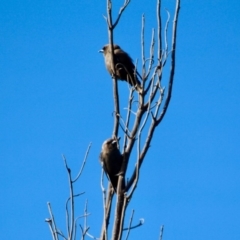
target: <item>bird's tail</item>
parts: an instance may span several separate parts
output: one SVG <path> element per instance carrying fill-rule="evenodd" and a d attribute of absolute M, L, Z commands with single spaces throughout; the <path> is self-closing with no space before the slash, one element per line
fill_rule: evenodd
<path fill-rule="evenodd" d="M 136 74 L 135 73 L 133 74 L 129 74 L 129 72 L 127 78 L 129 79 L 127 80 L 131 86 L 132 86 L 140 93 L 144 92 L 143 91 L 143 87 L 142 89 L 141 83 L 138 78 Z"/>

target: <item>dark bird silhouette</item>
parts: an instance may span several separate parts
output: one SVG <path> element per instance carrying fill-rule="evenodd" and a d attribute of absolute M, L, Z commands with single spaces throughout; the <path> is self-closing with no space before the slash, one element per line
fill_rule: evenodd
<path fill-rule="evenodd" d="M 115 192 L 117 192 L 118 178 L 121 168 L 123 160 L 123 157 L 118 148 L 117 143 L 117 139 L 108 139 L 103 143 L 102 148 L 102 150 L 100 154 L 100 160 L 104 169 L 105 172 L 113 187 Z"/>
<path fill-rule="evenodd" d="M 130 56 L 117 45 L 113 45 L 113 49 L 114 55 L 113 54 L 114 59 L 116 78 L 118 79 L 127 81 L 130 85 L 135 87 L 138 92 L 142 92 L 141 82 L 137 79 L 139 78 L 136 76 L 140 74 L 135 70 L 135 66 Z M 98 52 L 102 52 L 104 54 L 105 62 L 106 67 L 111 76 L 112 74 L 113 76 L 113 71 L 111 67 L 111 59 L 110 46 L 111 45 L 107 44 Z"/>

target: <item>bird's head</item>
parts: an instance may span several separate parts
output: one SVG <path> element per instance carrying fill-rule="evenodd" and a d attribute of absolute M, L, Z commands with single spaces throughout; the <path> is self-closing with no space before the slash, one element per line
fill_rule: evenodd
<path fill-rule="evenodd" d="M 115 149 L 118 148 L 118 142 L 120 138 L 112 138 L 105 140 L 102 146 L 102 150 L 110 150 L 110 151 Z"/>
<path fill-rule="evenodd" d="M 110 46 L 111 45 L 107 44 L 106 45 L 105 44 L 101 50 L 99 50 L 99 52 L 104 54 L 105 56 L 109 51 L 110 53 Z M 120 49 L 121 49 L 119 45 L 113 44 L 113 50 Z"/>

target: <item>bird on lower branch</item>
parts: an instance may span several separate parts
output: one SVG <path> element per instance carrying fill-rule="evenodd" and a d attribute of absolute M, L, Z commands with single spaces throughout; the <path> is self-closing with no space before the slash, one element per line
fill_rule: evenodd
<path fill-rule="evenodd" d="M 112 139 L 107 139 L 107 140 L 103 142 L 102 149 L 100 155 L 100 160 L 104 170 L 107 176 L 113 187 L 115 192 L 117 192 L 118 181 L 118 177 L 120 173 L 122 165 L 123 159 L 123 157 L 118 148 L 118 140 L 116 139 L 110 138 Z M 125 187 L 123 184 L 123 188 Z"/>

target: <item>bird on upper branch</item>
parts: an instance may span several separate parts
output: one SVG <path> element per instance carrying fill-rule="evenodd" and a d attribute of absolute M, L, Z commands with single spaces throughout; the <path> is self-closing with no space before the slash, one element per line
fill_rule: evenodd
<path fill-rule="evenodd" d="M 142 91 L 141 83 L 138 79 L 137 75 L 139 75 L 131 58 L 126 52 L 121 49 L 119 45 L 113 45 L 113 50 L 114 54 L 113 55 L 114 59 L 115 69 L 116 78 L 118 79 L 127 81 L 130 85 L 135 87 L 138 92 L 141 93 Z M 102 48 L 99 52 L 103 53 L 105 60 L 105 64 L 107 69 L 111 76 L 113 75 L 113 71 L 111 65 L 111 54 L 110 45 L 108 44 Z"/>
<path fill-rule="evenodd" d="M 116 139 L 110 138 L 112 139 L 107 139 L 107 140 L 103 142 L 102 149 L 100 155 L 100 160 L 102 164 L 104 170 L 107 176 L 113 187 L 115 192 L 117 192 L 118 181 L 118 177 L 120 173 L 123 160 L 123 157 L 118 148 L 118 140 Z M 123 184 L 123 188 L 125 187 Z"/>

